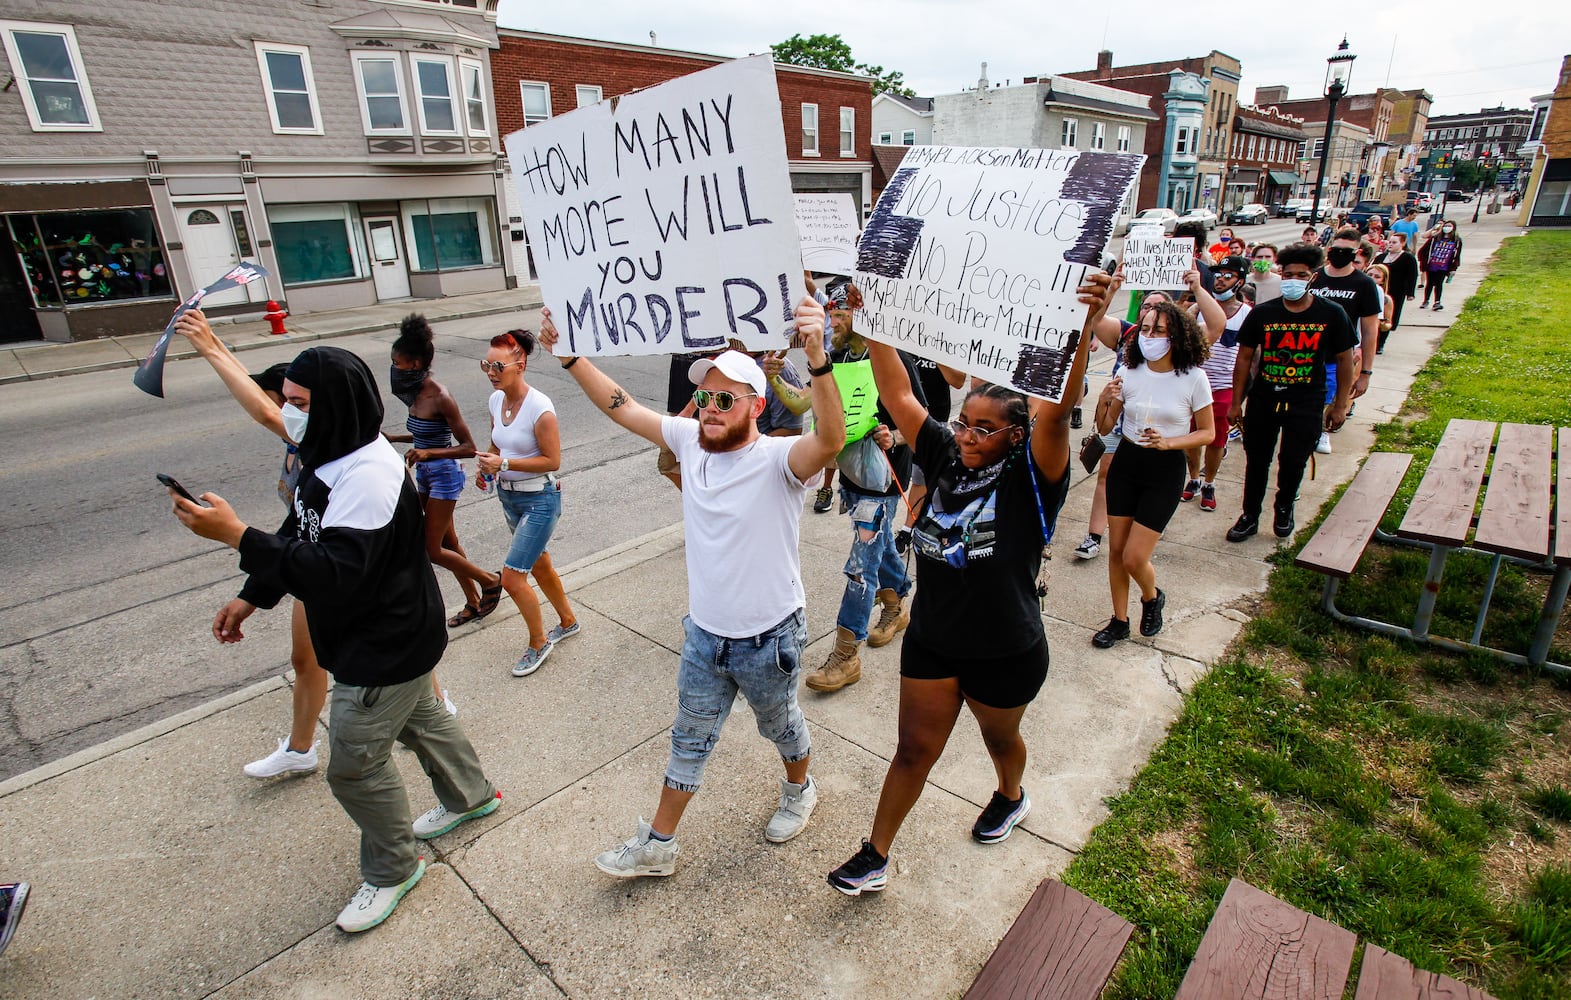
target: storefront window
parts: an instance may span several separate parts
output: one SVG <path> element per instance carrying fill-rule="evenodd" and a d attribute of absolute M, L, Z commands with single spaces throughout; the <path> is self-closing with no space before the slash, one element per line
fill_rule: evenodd
<path fill-rule="evenodd" d="M 13 247 L 21 259 L 37 307 L 168 297 L 172 294 L 160 238 L 151 209 L 121 209 L 117 210 L 11 215 L 6 218 Z"/>
<path fill-rule="evenodd" d="M 492 200 L 483 198 L 437 199 L 404 202 L 402 208 L 408 245 L 413 248 L 412 269 L 418 271 L 432 271 L 492 265 L 496 263 Z"/>
<path fill-rule="evenodd" d="M 360 269 L 361 255 L 356 237 L 358 222 L 349 205 L 341 203 L 278 205 L 268 207 L 268 215 L 282 282 L 286 285 L 349 279 L 363 276 Z"/>

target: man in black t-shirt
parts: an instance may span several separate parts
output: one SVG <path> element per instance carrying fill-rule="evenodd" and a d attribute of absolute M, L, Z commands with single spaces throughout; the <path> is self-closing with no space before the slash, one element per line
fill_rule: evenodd
<path fill-rule="evenodd" d="M 1288 538 L 1295 528 L 1294 507 L 1305 467 L 1323 428 L 1336 430 L 1346 420 L 1353 380 L 1353 349 L 1356 342 L 1344 311 L 1309 293 L 1309 285 L 1324 256 L 1318 246 L 1300 243 L 1284 249 L 1278 258 L 1282 268 L 1282 299 L 1260 304 L 1250 312 L 1237 336 L 1239 349 L 1234 372 L 1234 396 L 1228 417 L 1235 423 L 1242 419 L 1246 464 L 1242 514 L 1226 536 L 1230 542 L 1240 542 L 1256 533 L 1273 456 L 1281 439 L 1273 529 L 1278 538 Z M 1334 399 L 1329 411 L 1324 411 L 1328 367 L 1333 361 L 1339 366 Z M 1257 351 L 1260 356 L 1260 372 L 1250 386 L 1250 373 Z"/>
<path fill-rule="evenodd" d="M 1369 377 L 1373 372 L 1373 360 L 1378 346 L 1379 320 L 1382 313 L 1379 290 L 1373 279 L 1356 267 L 1356 259 L 1362 238 L 1355 227 L 1339 229 L 1326 252 L 1326 265 L 1318 271 L 1311 283 L 1311 292 L 1342 307 L 1363 355 L 1363 365 L 1353 384 L 1351 398 L 1355 400 L 1367 391 Z"/>

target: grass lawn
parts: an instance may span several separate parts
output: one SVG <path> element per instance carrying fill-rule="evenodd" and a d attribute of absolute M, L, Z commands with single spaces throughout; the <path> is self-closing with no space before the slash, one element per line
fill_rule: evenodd
<path fill-rule="evenodd" d="M 1336 624 L 1317 608 L 1322 577 L 1291 566 L 1293 551 L 1283 550 L 1257 613 L 1224 658 L 1193 690 L 1168 735 L 1063 878 L 1139 927 L 1107 996 L 1167 999 L 1174 994 L 1229 879 L 1236 876 L 1344 927 L 1430 971 L 1444 972 L 1503 999 L 1571 997 L 1571 682 L 1477 656 L 1453 656 Z M 1417 379 L 1402 415 L 1378 430 L 1376 450 L 1412 451 L 1416 460 L 1384 526 L 1394 530 L 1449 419 L 1457 417 L 1571 426 L 1571 232 L 1538 232 L 1506 241 L 1489 276 Z M 1338 599 L 1344 610 L 1399 621 L 1410 619 L 1427 561 L 1421 552 L 1373 545 Z M 1503 568 L 1484 641 L 1524 651 L 1547 586 L 1548 575 Z M 1487 562 L 1452 556 L 1432 631 L 1467 639 Z M 1551 660 L 1571 662 L 1564 621 Z"/>

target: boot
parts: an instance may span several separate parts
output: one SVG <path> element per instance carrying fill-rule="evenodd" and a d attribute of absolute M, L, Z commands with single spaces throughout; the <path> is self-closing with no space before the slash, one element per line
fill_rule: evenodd
<path fill-rule="evenodd" d="M 849 629 L 838 626 L 835 645 L 822 668 L 806 676 L 805 683 L 810 690 L 822 692 L 833 692 L 859 681 L 861 674 L 861 667 L 858 649 L 860 643 Z"/>
<path fill-rule="evenodd" d="M 903 609 L 901 597 L 892 589 L 885 589 L 876 591 L 876 599 L 880 607 L 880 614 L 877 622 L 869 630 L 867 643 L 870 648 L 877 648 L 889 644 L 894 638 L 896 633 L 906 628 L 910 622 L 909 613 Z"/>

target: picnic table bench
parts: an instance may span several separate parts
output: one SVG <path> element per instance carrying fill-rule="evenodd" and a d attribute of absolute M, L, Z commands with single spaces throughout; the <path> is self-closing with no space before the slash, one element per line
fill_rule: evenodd
<path fill-rule="evenodd" d="M 1571 428 L 1554 427 L 1457 419 L 1450 421 L 1418 487 L 1410 506 L 1394 536 L 1377 527 L 1406 472 L 1412 456 L 1394 453 L 1372 453 L 1342 497 L 1294 562 L 1327 576 L 1320 606 L 1334 619 L 1367 629 L 1460 652 L 1479 650 L 1517 664 L 1571 673 L 1571 666 L 1548 661 L 1549 649 L 1571 585 L 1571 446 Z M 1410 627 L 1345 613 L 1334 603 L 1342 581 L 1350 577 L 1370 540 L 1422 548 L 1430 553 L 1429 566 Z M 1482 645 L 1483 630 L 1501 564 L 1505 561 L 1553 573 L 1541 614 L 1526 655 Z M 1470 640 L 1431 635 L 1430 628 L 1448 556 L 1456 550 L 1489 554 L 1491 561 Z M 1484 489 L 1482 509 L 1477 500 Z"/>

